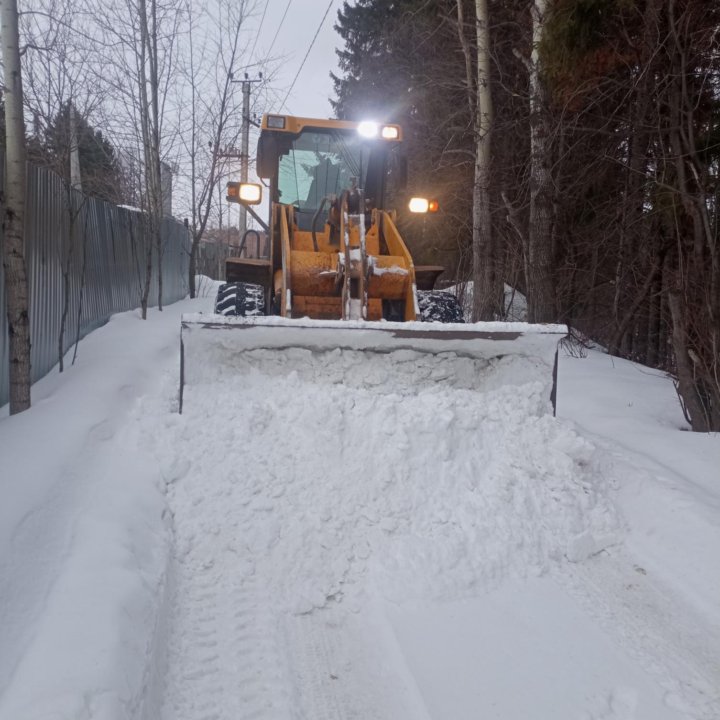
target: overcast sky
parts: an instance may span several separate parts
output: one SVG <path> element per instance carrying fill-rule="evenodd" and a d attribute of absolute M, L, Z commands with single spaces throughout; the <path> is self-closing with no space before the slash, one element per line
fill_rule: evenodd
<path fill-rule="evenodd" d="M 337 72 L 337 57 L 335 51 L 341 40 L 333 27 L 336 22 L 338 9 L 342 6 L 342 0 L 309 0 L 256 0 L 255 10 L 250 24 L 255 35 L 259 29 L 254 55 L 257 60 L 269 56 L 275 60 L 274 65 L 278 68 L 272 79 L 272 90 L 276 98 L 268 102 L 269 107 L 256 106 L 256 112 L 279 112 L 283 101 L 288 100 L 282 112 L 307 117 L 331 117 L 333 113 L 328 98 L 334 95 L 330 72 Z M 322 21 L 322 26 L 312 47 L 311 43 Z M 297 74 L 297 79 L 291 93 L 287 95 Z M 301 65 L 309 49 L 309 53 L 301 70 Z"/>

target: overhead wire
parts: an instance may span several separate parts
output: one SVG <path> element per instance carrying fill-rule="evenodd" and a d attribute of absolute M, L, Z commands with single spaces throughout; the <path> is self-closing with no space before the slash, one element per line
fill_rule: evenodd
<path fill-rule="evenodd" d="M 269 57 L 276 40 L 283 25 L 284 21 L 286 17 L 291 4 L 293 0 L 288 0 L 288 2 L 275 34 L 272 41 L 269 49 L 267 52 L 267 56 Z"/>
<path fill-rule="evenodd" d="M 284 100 L 278 112 L 282 112 L 293 89 L 297 80 L 311 51 L 333 4 L 336 0 L 330 0 L 328 5 L 313 38 L 303 59 Z"/>
<path fill-rule="evenodd" d="M 252 48 L 251 52 L 249 56 L 250 60 L 252 60 L 262 28 L 266 14 L 269 3 L 269 0 L 266 0 L 261 20 L 255 37 L 255 41 Z"/>

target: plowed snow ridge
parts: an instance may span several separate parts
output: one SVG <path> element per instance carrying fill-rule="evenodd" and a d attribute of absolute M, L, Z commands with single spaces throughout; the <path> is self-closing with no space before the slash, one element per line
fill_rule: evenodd
<path fill-rule="evenodd" d="M 379 599 L 394 601 L 456 599 L 495 588 L 507 578 L 541 575 L 555 563 L 583 559 L 621 537 L 621 526 L 602 475 L 597 471 L 594 447 L 548 414 L 548 368 L 523 357 L 487 362 L 403 351 L 369 356 L 348 350 L 321 354 L 298 349 L 283 352 L 259 350 L 236 355 L 230 364 L 215 363 L 215 381 L 186 388 L 185 413 L 175 424 L 176 437 L 162 439 L 176 531 L 178 578 L 165 718 L 264 717 L 320 717 L 307 674 L 306 651 L 286 639 L 313 625 L 301 618 L 323 611 L 323 624 L 336 613 L 363 613 Z M 326 717 L 390 717 L 390 701 L 378 710 L 367 690 L 352 693 L 351 711 L 328 711 Z M 315 709 L 308 715 L 293 713 L 304 706 Z M 416 702 L 408 689 L 406 703 Z"/>

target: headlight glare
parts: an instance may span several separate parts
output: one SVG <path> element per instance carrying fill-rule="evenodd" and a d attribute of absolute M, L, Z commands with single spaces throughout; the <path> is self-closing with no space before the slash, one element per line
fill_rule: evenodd
<path fill-rule="evenodd" d="M 373 138 L 378 135 L 379 129 L 377 123 L 370 121 L 363 121 L 358 124 L 357 130 L 359 134 L 363 137 L 368 138 Z"/>

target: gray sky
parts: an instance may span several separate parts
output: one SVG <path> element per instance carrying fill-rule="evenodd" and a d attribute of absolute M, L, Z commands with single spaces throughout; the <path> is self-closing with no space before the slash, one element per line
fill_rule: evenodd
<path fill-rule="evenodd" d="M 268 55 L 277 59 L 278 70 L 272 81 L 278 100 L 270 107 L 257 107 L 258 113 L 267 111 L 278 112 L 299 70 L 297 80 L 284 108 L 284 113 L 312 117 L 331 117 L 333 112 L 327 97 L 333 96 L 333 88 L 329 73 L 337 71 L 337 57 L 334 50 L 342 40 L 333 28 L 343 0 L 334 0 L 303 66 L 299 69 L 331 0 L 288 0 L 274 0 L 256 0 L 256 12 L 252 22 L 254 28 L 259 28 L 266 2 L 267 8 L 257 41 L 255 56 L 259 59 Z M 287 14 L 280 25 L 287 7 Z M 273 39 L 277 32 L 277 37 L 273 45 Z"/>

